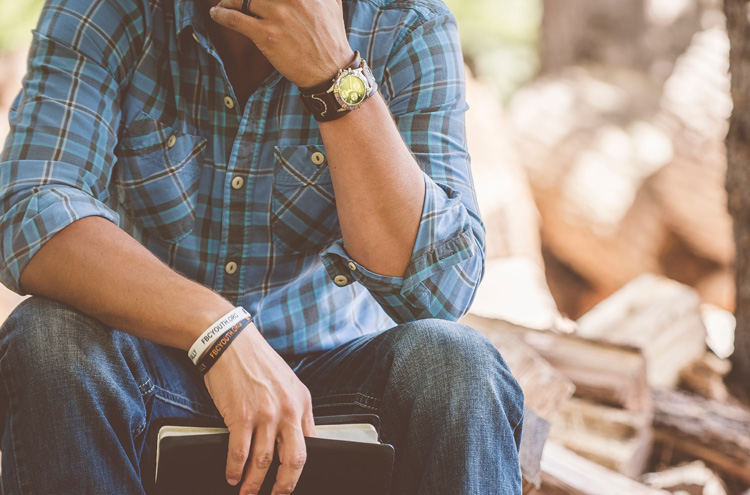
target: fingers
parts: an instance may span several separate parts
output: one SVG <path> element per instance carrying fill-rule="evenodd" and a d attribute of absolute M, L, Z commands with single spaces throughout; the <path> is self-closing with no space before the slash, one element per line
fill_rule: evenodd
<path fill-rule="evenodd" d="M 261 19 L 246 15 L 238 10 L 239 6 L 235 8 L 228 8 L 220 5 L 210 8 L 210 14 L 213 20 L 219 24 L 227 28 L 244 35 L 251 39 L 259 33 L 261 29 Z M 252 4 L 250 9 L 254 12 Z M 222 0 L 223 3 L 228 0 Z"/>
<path fill-rule="evenodd" d="M 311 407 L 308 407 L 303 415 L 302 420 L 302 429 L 304 436 L 309 437 L 317 437 L 316 432 L 314 418 Z"/>
<path fill-rule="evenodd" d="M 262 485 L 267 472 L 273 461 L 274 452 L 276 437 L 275 428 L 270 425 L 265 424 L 257 428 L 254 435 L 250 461 L 247 467 L 246 476 L 240 491 L 240 495 L 254 495 L 258 494 Z"/>
<path fill-rule="evenodd" d="M 263 17 L 270 12 L 270 9 L 275 7 L 274 3 L 267 0 L 250 0 L 250 11 L 254 16 Z M 240 11 L 242 10 L 243 0 L 221 0 L 217 5 L 220 7 Z"/>
<path fill-rule="evenodd" d="M 226 469 L 226 479 L 229 484 L 235 486 L 242 478 L 245 465 L 249 455 L 252 438 L 252 429 L 246 427 L 242 429 L 234 429 L 230 430 Z"/>
<path fill-rule="evenodd" d="M 272 491 L 272 495 L 288 495 L 294 490 L 301 474 L 307 458 L 305 441 L 301 429 L 287 428 L 281 434 L 278 445 L 280 464 Z"/>

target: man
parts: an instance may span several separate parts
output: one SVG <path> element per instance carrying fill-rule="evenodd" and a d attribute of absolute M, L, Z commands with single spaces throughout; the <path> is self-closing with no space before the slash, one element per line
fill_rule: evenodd
<path fill-rule="evenodd" d="M 291 493 L 306 460 L 303 435 L 314 435 L 313 415 L 360 412 L 379 413 L 383 440 L 396 446 L 393 494 L 520 494 L 519 450 L 523 396 L 499 354 L 477 332 L 453 322 L 467 309 L 482 273 L 484 234 L 473 193 L 463 129 L 464 97 L 462 68 L 454 19 L 438 0 L 220 0 L 48 0 L 36 32 L 25 85 L 11 115 L 11 132 L 0 160 L 3 282 L 14 290 L 35 295 L 13 313 L 0 333 L 0 371 L 3 381 L 2 485 L 6 493 L 143 494 L 141 471 L 153 457 L 144 440 L 151 424 L 159 417 L 223 418 L 230 433 L 225 477 L 245 494 L 257 494 L 276 447 L 281 463 L 272 493 Z M 185 354 L 203 333 L 239 306 L 253 319 L 203 376 Z M 346 103 L 327 90 L 335 85 L 357 89 L 350 76 L 358 75 L 362 90 Z"/>

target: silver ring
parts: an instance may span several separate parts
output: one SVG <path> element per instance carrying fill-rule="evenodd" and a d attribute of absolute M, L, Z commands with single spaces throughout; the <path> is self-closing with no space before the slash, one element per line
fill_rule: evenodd
<path fill-rule="evenodd" d="M 251 0 L 243 0 L 242 3 L 241 10 L 244 14 L 252 16 L 253 15 L 250 10 L 250 4 Z"/>

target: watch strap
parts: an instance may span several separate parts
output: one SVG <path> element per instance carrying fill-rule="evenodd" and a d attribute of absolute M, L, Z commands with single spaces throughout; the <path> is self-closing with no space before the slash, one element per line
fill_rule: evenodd
<path fill-rule="evenodd" d="M 324 82 L 314 87 L 308 88 L 300 89 L 300 98 L 305 109 L 312 114 L 318 122 L 326 122 L 335 120 L 342 117 L 360 106 L 364 100 L 355 106 L 349 106 L 342 104 L 335 93 L 334 88 L 338 79 L 342 73 L 348 70 L 352 71 L 361 70 L 362 74 L 367 81 L 368 89 L 365 100 L 374 93 L 377 88 L 377 84 L 367 64 L 356 50 L 353 62 L 347 67 L 341 70 L 330 80 Z"/>

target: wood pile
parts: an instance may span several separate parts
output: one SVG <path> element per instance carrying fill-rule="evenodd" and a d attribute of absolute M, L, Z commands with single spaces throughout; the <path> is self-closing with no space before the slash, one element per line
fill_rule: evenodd
<path fill-rule="evenodd" d="M 695 290 L 661 276 L 645 275 L 631 282 L 575 322 L 573 333 L 564 333 L 554 326 L 544 331 L 470 313 L 462 321 L 485 334 L 505 357 L 524 390 L 528 410 L 534 412 L 528 422 L 530 439 L 522 444 L 522 452 L 525 493 L 564 495 L 669 494 L 738 495 L 750 486 L 750 409 L 735 403 L 720 384 L 729 363 L 707 350 L 700 300 Z"/>
<path fill-rule="evenodd" d="M 750 410 L 733 399 L 724 384 L 733 338 L 734 283 L 732 273 L 734 249 L 725 189 L 727 118 L 731 109 L 728 73 L 728 44 L 719 0 L 544 0 L 542 75 L 517 93 L 504 110 L 476 80 L 468 83 L 468 138 L 480 206 L 488 231 L 488 257 L 485 278 L 470 312 L 462 321 L 486 334 L 505 357 L 525 392 L 529 414 L 521 450 L 524 493 L 586 495 L 652 494 L 709 495 L 750 495 Z"/>

